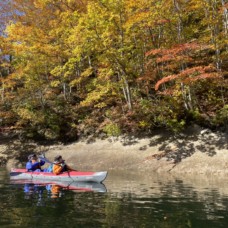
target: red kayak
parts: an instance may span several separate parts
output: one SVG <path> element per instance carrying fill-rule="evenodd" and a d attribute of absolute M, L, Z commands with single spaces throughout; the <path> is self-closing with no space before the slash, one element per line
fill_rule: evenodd
<path fill-rule="evenodd" d="M 13 180 L 37 180 L 56 181 L 67 181 L 86 182 L 93 182 L 102 183 L 105 179 L 107 176 L 107 171 L 95 172 L 90 172 L 74 171 L 64 172 L 58 175 L 52 173 L 44 172 L 34 172 L 28 171 L 25 169 L 20 169 L 12 168 L 10 174 L 10 179 Z"/>

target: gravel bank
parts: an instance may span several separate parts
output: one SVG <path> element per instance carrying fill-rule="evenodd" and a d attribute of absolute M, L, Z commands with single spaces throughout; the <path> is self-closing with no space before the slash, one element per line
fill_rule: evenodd
<path fill-rule="evenodd" d="M 177 175 L 190 174 L 224 175 L 228 174 L 228 134 L 224 132 L 213 132 L 207 129 L 201 129 L 197 125 L 188 129 L 184 133 L 177 135 L 166 132 L 156 132 L 151 137 L 145 138 L 130 137 L 112 138 L 103 140 L 99 139 L 93 140 L 83 140 L 67 145 L 58 144 L 47 146 L 40 145 L 36 143 L 32 142 L 21 143 L 20 141 L 7 139 L 0 141 L 0 162 L 8 168 L 15 167 L 23 167 L 27 159 L 27 155 L 33 152 L 39 153 L 45 151 L 46 157 L 52 160 L 56 155 L 60 154 L 64 157 L 68 164 L 80 170 L 121 170 L 125 169 L 130 170 L 147 171 L 161 173 L 169 172 Z"/>

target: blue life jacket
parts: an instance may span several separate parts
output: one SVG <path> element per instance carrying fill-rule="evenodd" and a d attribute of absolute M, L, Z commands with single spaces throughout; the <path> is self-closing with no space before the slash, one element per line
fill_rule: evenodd
<path fill-rule="evenodd" d="M 46 170 L 46 172 L 52 173 L 53 171 L 53 164 L 51 164 Z"/>

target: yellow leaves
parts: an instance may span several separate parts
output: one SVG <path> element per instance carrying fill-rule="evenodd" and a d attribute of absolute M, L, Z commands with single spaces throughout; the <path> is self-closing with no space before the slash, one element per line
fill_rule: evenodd
<path fill-rule="evenodd" d="M 84 71 L 76 78 L 71 81 L 69 85 L 74 87 L 75 86 L 83 82 L 87 77 L 91 76 L 93 72 L 93 68 L 91 67 L 88 68 L 84 70 L 86 71 Z"/>
<path fill-rule="evenodd" d="M 94 68 L 91 67 L 87 68 L 83 73 L 82 71 L 81 77 L 86 77 L 90 76 L 93 72 L 93 69 Z"/>
<path fill-rule="evenodd" d="M 79 84 L 83 81 L 82 78 L 78 77 L 80 78 L 77 78 L 73 80 L 68 84 L 72 87 L 73 87 Z"/>
<path fill-rule="evenodd" d="M 60 87 L 58 86 L 62 83 L 58 80 L 53 80 L 52 82 L 51 80 L 50 86 L 55 88 L 56 87 Z"/>
<path fill-rule="evenodd" d="M 10 67 L 10 66 L 9 62 L 0 62 L 0 66 L 4 68 L 6 68 Z"/>
<path fill-rule="evenodd" d="M 82 47 L 81 47 L 78 45 L 75 47 L 74 48 L 72 51 L 72 55 L 76 57 L 74 58 L 77 58 L 78 63 L 80 60 L 80 58 L 83 52 Z M 71 37 L 72 38 L 72 42 L 75 40 L 73 39 L 75 38 Z M 71 41 L 70 39 L 69 42 Z"/>
<path fill-rule="evenodd" d="M 156 25 L 157 21 L 160 21 L 168 18 L 169 11 L 168 13 L 166 9 L 167 3 L 167 1 L 137 1 L 127 0 L 126 2 L 125 0 L 126 8 L 129 14 L 128 15 L 127 21 L 125 26 L 127 30 L 135 28 L 135 27 L 141 29 L 149 26 L 153 26 Z"/>
<path fill-rule="evenodd" d="M 14 77 L 10 77 L 4 78 L 0 77 L 0 84 L 3 85 L 4 85 L 4 89 L 14 90 L 12 89 L 15 87 L 16 83 L 14 79 L 12 78 Z"/>
<path fill-rule="evenodd" d="M 121 135 L 121 130 L 118 124 L 110 121 L 108 122 L 107 122 L 105 126 L 103 128 L 104 132 L 106 132 L 108 136 L 113 136 L 117 137 Z"/>
<path fill-rule="evenodd" d="M 61 66 L 56 66 L 55 68 L 50 71 L 51 75 L 59 77 L 62 76 L 63 72 L 63 70 Z"/>
<path fill-rule="evenodd" d="M 8 42 L 7 38 L 0 36 L 0 55 L 9 54 L 11 50 L 12 46 L 11 43 Z"/>
<path fill-rule="evenodd" d="M 89 106 L 93 104 L 98 107 L 100 103 L 100 101 L 103 97 L 104 100 L 107 96 L 106 96 L 109 90 L 108 89 L 104 87 L 105 88 L 98 88 L 101 90 L 97 90 L 99 89 L 93 91 L 88 94 L 86 99 L 79 104 L 82 106 Z M 104 103 L 102 105 L 104 108 Z"/>
<path fill-rule="evenodd" d="M 40 9 L 44 9 L 44 8 L 46 5 L 48 1 L 49 0 L 34 0 L 34 5 L 35 7 Z"/>
<path fill-rule="evenodd" d="M 48 44 L 50 39 L 46 35 L 41 29 L 35 27 L 29 26 L 25 26 L 20 23 L 15 23 L 17 24 L 11 24 L 11 25 L 7 27 L 8 39 L 7 37 L 8 42 L 12 42 L 12 45 L 16 55 L 22 55 L 26 53 L 29 54 L 42 53 L 46 53 L 52 55 L 56 54 L 56 49 L 52 45 Z"/>
<path fill-rule="evenodd" d="M 18 108 L 17 110 L 17 114 L 19 115 L 21 119 L 29 121 L 31 121 L 33 124 L 34 125 L 38 123 L 40 124 L 41 123 L 45 121 L 44 117 L 43 115 L 39 115 L 39 112 L 34 112 L 31 108 L 31 110 L 27 108 Z"/>
<path fill-rule="evenodd" d="M 17 112 L 20 117 L 26 120 L 29 120 L 34 119 L 35 115 L 34 115 L 33 111 L 29 111 L 29 110 L 24 108 L 22 109 L 23 108 L 19 109 L 18 108 Z"/>
<path fill-rule="evenodd" d="M 113 77 L 114 73 L 113 69 L 112 69 L 107 66 L 107 68 L 99 68 L 98 73 L 99 78 L 101 78 L 105 80 L 109 80 L 112 75 Z"/>
<path fill-rule="evenodd" d="M 94 83 L 95 86 L 96 84 L 96 88 L 87 94 L 87 96 L 85 100 L 80 103 L 81 106 L 89 106 L 91 105 L 95 107 L 100 107 L 98 108 L 104 107 L 108 105 L 108 97 L 113 95 L 111 95 L 111 94 L 114 88 L 114 85 L 109 81 L 103 81 L 103 82 L 95 80 Z"/>
<path fill-rule="evenodd" d="M 6 31 L 8 35 L 9 39 L 15 42 L 21 42 L 27 40 L 29 40 L 29 37 L 31 37 L 32 27 L 30 26 L 25 26 L 20 22 L 16 22 L 18 23 L 11 23 L 11 24 L 7 26 Z"/>

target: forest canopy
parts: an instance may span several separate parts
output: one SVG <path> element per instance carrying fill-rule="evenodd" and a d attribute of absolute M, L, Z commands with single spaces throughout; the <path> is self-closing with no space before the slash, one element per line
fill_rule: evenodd
<path fill-rule="evenodd" d="M 163 128 L 175 131 L 180 131 L 187 125 L 194 123 L 205 127 L 216 128 L 225 128 L 228 124 L 228 3 L 224 0 L 71 0 L 9 0 L 0 2 L 0 130 L 11 129 L 22 131 L 28 137 L 37 137 L 53 139 L 71 138 L 75 140 L 78 136 L 96 135 L 103 134 L 117 136 L 123 134 L 150 134 L 154 129 Z"/>

